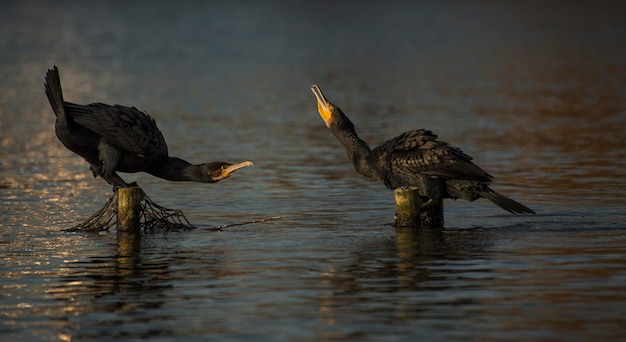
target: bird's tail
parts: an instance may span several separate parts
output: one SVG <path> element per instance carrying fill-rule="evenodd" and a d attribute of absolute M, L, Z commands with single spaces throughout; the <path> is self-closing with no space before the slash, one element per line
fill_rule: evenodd
<path fill-rule="evenodd" d="M 45 79 L 45 92 L 48 98 L 50 104 L 54 112 L 57 116 L 64 111 L 64 103 L 61 85 L 58 69 L 55 65 L 52 69 L 48 69 Z"/>
<path fill-rule="evenodd" d="M 480 191 L 480 195 L 489 200 L 501 208 L 513 214 L 530 213 L 534 214 L 535 212 L 531 209 L 512 199 L 493 190 L 487 186 L 486 186 Z"/>

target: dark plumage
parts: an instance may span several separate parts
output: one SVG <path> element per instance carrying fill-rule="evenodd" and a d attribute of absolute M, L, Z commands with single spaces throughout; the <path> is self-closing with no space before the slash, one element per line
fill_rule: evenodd
<path fill-rule="evenodd" d="M 68 149 L 79 155 L 89 162 L 94 176 L 99 176 L 115 187 L 126 187 L 131 186 L 118 176 L 117 171 L 130 173 L 147 172 L 157 177 L 173 181 L 190 181 L 212 183 L 228 177 L 238 169 L 252 165 L 250 161 L 237 164 L 222 162 L 210 162 L 205 164 L 193 165 L 184 160 L 169 156 L 166 142 L 154 119 L 147 114 L 133 107 L 96 103 L 81 105 L 64 101 L 58 69 L 56 66 L 48 71 L 45 78 L 45 91 L 56 118 L 55 130 L 58 138 Z"/>
<path fill-rule="evenodd" d="M 494 178 L 472 162 L 472 158 L 459 149 L 437 139 L 436 135 L 427 130 L 411 130 L 387 141 L 372 150 L 357 135 L 353 124 L 340 108 L 329 102 L 317 85 L 313 85 L 311 89 L 316 96 L 319 112 L 326 125 L 343 145 L 357 172 L 370 179 L 382 181 L 390 190 L 403 189 L 417 189 L 421 197 L 426 199 L 425 206 L 445 198 L 460 198 L 471 201 L 481 198 L 486 198 L 503 209 L 513 213 L 535 213 L 531 209 L 493 190 L 488 186 Z"/>

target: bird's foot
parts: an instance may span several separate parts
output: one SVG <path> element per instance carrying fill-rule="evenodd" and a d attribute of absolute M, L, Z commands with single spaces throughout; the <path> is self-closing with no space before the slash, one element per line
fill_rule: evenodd
<path fill-rule="evenodd" d="M 131 183 L 127 184 L 115 184 L 112 189 L 114 193 L 117 192 L 118 189 L 123 188 L 139 187 L 136 181 Z"/>
<path fill-rule="evenodd" d="M 430 198 L 427 200 L 422 202 L 420 207 L 423 209 L 426 209 L 431 207 L 435 205 L 436 203 L 436 201 L 434 199 Z"/>

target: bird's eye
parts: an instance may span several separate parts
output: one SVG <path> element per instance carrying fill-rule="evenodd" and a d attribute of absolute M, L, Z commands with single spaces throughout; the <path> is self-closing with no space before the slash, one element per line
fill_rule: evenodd
<path fill-rule="evenodd" d="M 222 171 L 226 171 L 228 168 L 228 166 L 227 165 L 223 165 L 221 168 Z"/>

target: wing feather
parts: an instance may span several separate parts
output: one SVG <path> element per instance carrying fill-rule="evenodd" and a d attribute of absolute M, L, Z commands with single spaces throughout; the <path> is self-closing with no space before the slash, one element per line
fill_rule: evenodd
<path fill-rule="evenodd" d="M 386 154 L 384 158 L 389 161 L 389 166 L 403 173 L 411 175 L 420 175 L 434 178 L 453 179 L 467 179 L 489 181 L 494 178 L 472 162 L 472 158 L 460 149 L 449 145 L 448 143 L 437 140 L 437 136 L 428 130 L 411 130 L 389 140 L 377 147 L 373 153 Z"/>
<path fill-rule="evenodd" d="M 147 114 L 135 108 L 117 105 L 113 106 L 100 103 L 85 105 L 79 105 L 65 102 L 66 114 L 75 122 L 105 138 L 109 143 L 121 150 L 146 158 L 157 158 L 168 154 L 167 145 L 153 118 Z"/>

